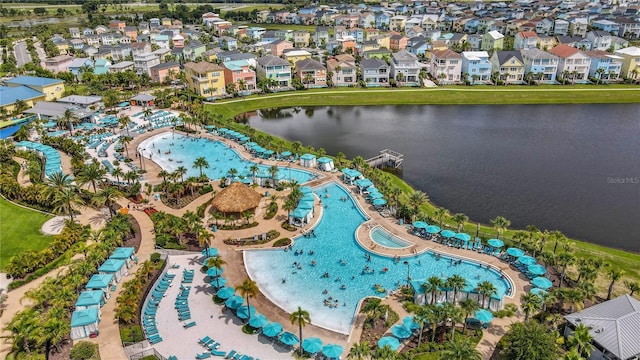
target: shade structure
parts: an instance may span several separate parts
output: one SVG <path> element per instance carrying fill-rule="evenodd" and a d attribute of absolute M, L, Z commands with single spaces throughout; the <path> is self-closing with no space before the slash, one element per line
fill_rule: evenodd
<path fill-rule="evenodd" d="M 340 356 L 343 352 L 343 347 L 339 345 L 335 344 L 326 344 L 322 349 L 322 351 L 323 355 L 331 359 L 335 359 L 340 357 Z"/>
<path fill-rule="evenodd" d="M 539 288 L 534 288 L 530 290 L 530 293 L 535 295 L 539 297 L 542 297 L 546 292 L 547 291 Z"/>
<path fill-rule="evenodd" d="M 276 322 L 270 322 L 263 327 L 262 334 L 263 334 L 268 337 L 275 337 L 279 335 L 282 331 L 283 329 L 282 325 Z"/>
<path fill-rule="evenodd" d="M 378 343 L 378 347 L 382 348 L 386 346 L 388 346 L 394 351 L 398 349 L 400 345 L 400 343 L 398 339 L 394 337 L 387 336 L 379 339 Z"/>
<path fill-rule="evenodd" d="M 234 182 L 216 195 L 210 205 L 216 210 L 223 213 L 243 213 L 250 210 L 253 211 L 259 204 L 262 196 L 250 187 L 242 183 Z"/>
<path fill-rule="evenodd" d="M 466 242 L 470 240 L 471 238 L 472 237 L 468 234 L 464 233 L 458 233 L 453 237 L 456 239 Z"/>
<path fill-rule="evenodd" d="M 455 236 L 456 233 L 450 230 L 443 230 L 441 233 L 442 236 L 446 238 L 450 238 L 454 236 Z"/>
<path fill-rule="evenodd" d="M 387 204 L 387 201 L 385 199 L 381 198 L 377 199 L 374 199 L 372 202 L 373 205 L 377 206 L 381 206 Z"/>
<path fill-rule="evenodd" d="M 403 325 L 393 325 L 391 329 L 391 333 L 396 337 L 400 339 L 404 339 L 410 337 L 412 333 L 411 329 Z"/>
<path fill-rule="evenodd" d="M 493 314 L 488 310 L 484 309 L 481 309 L 475 312 L 474 318 L 481 322 L 485 323 L 489 323 L 493 318 Z"/>
<path fill-rule="evenodd" d="M 369 198 L 373 199 L 371 200 L 380 199 L 384 197 L 384 195 L 383 194 L 378 192 L 373 192 L 375 193 L 369 193 Z"/>
<path fill-rule="evenodd" d="M 530 256 L 525 255 L 518 258 L 518 262 L 524 265 L 528 265 L 526 266 L 532 265 L 536 263 L 536 259 Z"/>
<path fill-rule="evenodd" d="M 206 257 L 214 257 L 219 255 L 218 250 L 217 248 L 207 248 L 202 251 L 202 255 Z"/>
<path fill-rule="evenodd" d="M 305 338 L 302 343 L 302 348 L 307 352 L 312 353 L 316 353 L 322 350 L 323 346 L 322 340 L 316 337 L 308 337 L 310 338 Z"/>
<path fill-rule="evenodd" d="M 524 255 L 524 251 L 518 248 L 508 248 L 506 251 L 507 254 L 514 257 L 518 258 Z"/>
<path fill-rule="evenodd" d="M 431 225 L 425 228 L 426 231 L 431 234 L 436 234 L 441 231 L 440 227 L 433 225 Z"/>
<path fill-rule="evenodd" d="M 227 281 L 226 278 L 219 276 L 217 277 L 216 277 L 210 281 L 210 285 L 215 288 L 220 288 L 226 285 Z"/>
<path fill-rule="evenodd" d="M 285 151 L 280 154 L 280 155 L 284 157 L 288 157 L 292 155 L 293 154 L 289 151 Z"/>
<path fill-rule="evenodd" d="M 244 301 L 244 300 L 241 296 L 235 295 L 226 300 L 225 304 L 228 308 L 233 309 L 237 309 L 243 305 Z"/>
<path fill-rule="evenodd" d="M 500 248 L 500 247 L 504 246 L 504 242 L 501 240 L 497 239 L 493 238 L 495 239 L 489 239 L 487 242 L 487 244 L 493 247 Z"/>
<path fill-rule="evenodd" d="M 216 294 L 219 298 L 227 300 L 235 294 L 235 289 L 230 287 L 224 287 L 219 290 L 218 290 Z"/>
<path fill-rule="evenodd" d="M 429 226 L 426 222 L 422 221 L 417 221 L 413 222 L 413 227 L 423 229 L 427 228 Z"/>
<path fill-rule="evenodd" d="M 529 265 L 527 269 L 528 271 L 529 272 L 534 275 L 544 275 L 546 272 L 546 270 L 544 266 L 537 264 L 533 264 L 535 265 Z"/>
<path fill-rule="evenodd" d="M 416 322 L 412 316 L 406 316 L 403 320 L 403 322 L 404 326 L 412 330 L 416 330 L 420 328 L 420 324 Z"/>
<path fill-rule="evenodd" d="M 249 325 L 255 328 L 261 328 L 267 324 L 269 323 L 269 321 L 264 315 L 257 313 L 255 313 L 251 318 L 249 322 Z"/>
<path fill-rule="evenodd" d="M 236 315 L 241 319 L 247 319 L 254 315 L 256 311 L 255 307 L 245 305 L 238 308 Z"/>
<path fill-rule="evenodd" d="M 212 267 L 207 270 L 206 275 L 212 277 L 220 276 L 223 272 L 222 268 L 218 269 L 219 268 Z"/>
<path fill-rule="evenodd" d="M 283 332 L 279 337 L 280 342 L 281 342 L 286 345 L 292 346 L 298 344 L 300 341 L 298 337 L 294 334 L 290 332 Z"/>
<path fill-rule="evenodd" d="M 546 290 L 546 289 L 551 288 L 553 284 L 552 283 L 548 278 L 544 277 L 537 277 L 532 280 L 532 285 L 535 287 Z"/>

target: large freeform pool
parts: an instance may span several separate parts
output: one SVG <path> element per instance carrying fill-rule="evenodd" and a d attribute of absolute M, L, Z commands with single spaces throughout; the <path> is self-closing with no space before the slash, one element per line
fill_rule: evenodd
<path fill-rule="evenodd" d="M 350 333 L 358 303 L 363 297 L 380 296 L 376 284 L 387 290 L 395 289 L 406 283 L 408 266 L 413 279 L 424 279 L 434 275 L 444 278 L 458 273 L 467 279 L 469 288 L 484 280 L 493 282 L 498 290 L 497 297 L 501 298 L 507 292 L 508 284 L 496 271 L 480 268 L 476 264 L 464 261 L 456 266 L 450 266 L 450 260 L 430 253 L 424 253 L 395 262 L 392 258 L 376 255 L 362 248 L 355 239 L 356 230 L 366 219 L 348 192 L 338 183 L 330 183 L 314 190 L 321 199 L 324 207 L 322 218 L 314 230 L 316 237 L 307 238 L 297 237 L 291 250 L 248 250 L 244 252 L 245 262 L 249 276 L 258 283 L 260 290 L 273 302 L 288 312 L 293 312 L 300 306 L 309 312 L 313 324 L 344 334 Z M 339 199 L 348 197 L 346 202 Z"/>
<path fill-rule="evenodd" d="M 149 138 L 140 143 L 138 149 L 147 158 L 152 160 L 164 169 L 171 172 L 182 166 L 188 170 L 185 177 L 194 176 L 199 176 L 199 170 L 192 165 L 196 157 L 205 157 L 209 164 L 209 168 L 203 168 L 203 173 L 211 179 L 218 179 L 228 176 L 229 169 L 237 170 L 237 176 L 241 178 L 252 176 L 250 169 L 255 162 L 245 159 L 235 150 L 222 142 L 204 138 L 195 138 L 169 132 L 165 132 Z M 279 166 L 279 174 L 286 180 L 296 180 L 300 185 L 318 177 L 314 173 L 291 167 Z M 268 172 L 269 166 L 258 164 L 261 172 Z"/>

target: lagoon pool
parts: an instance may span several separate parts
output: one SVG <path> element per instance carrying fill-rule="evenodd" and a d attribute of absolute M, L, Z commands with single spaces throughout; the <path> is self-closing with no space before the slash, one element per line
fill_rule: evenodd
<path fill-rule="evenodd" d="M 380 226 L 376 226 L 371 230 L 369 235 L 372 241 L 382 246 L 389 248 L 399 249 L 406 248 L 414 244 L 396 236 Z"/>
<path fill-rule="evenodd" d="M 321 198 L 324 208 L 322 218 L 314 230 L 316 237 L 306 238 L 302 237 L 296 238 L 291 250 L 285 251 L 281 249 L 245 250 L 244 258 L 248 274 L 258 285 L 263 294 L 287 312 L 293 312 L 300 306 L 309 312 L 313 324 L 344 334 L 349 334 L 359 301 L 365 297 L 381 295 L 374 285 L 378 284 L 387 291 L 395 289 L 406 283 L 408 266 L 413 280 L 424 279 L 434 275 L 445 278 L 457 273 L 467 279 L 469 287 L 486 280 L 493 282 L 498 290 L 497 297 L 501 298 L 507 291 L 509 284 L 495 270 L 481 269 L 473 262 L 464 261 L 456 266 L 450 266 L 449 257 L 437 256 L 431 253 L 425 253 L 403 259 L 399 262 L 394 262 L 393 258 L 376 255 L 363 248 L 356 242 L 355 231 L 366 219 L 347 190 L 337 183 L 331 183 L 313 190 Z M 346 202 L 339 199 L 348 198 Z"/>
<path fill-rule="evenodd" d="M 150 159 L 169 172 L 175 171 L 178 167 L 183 166 L 188 170 L 185 177 L 194 176 L 199 176 L 199 169 L 193 167 L 193 163 L 196 158 L 201 156 L 205 157 L 209 164 L 209 168 L 203 168 L 203 173 L 211 179 L 218 179 L 228 176 L 229 169 L 237 169 L 239 178 L 253 177 L 249 169 L 257 162 L 244 159 L 238 152 L 222 142 L 210 139 L 189 137 L 167 131 L 149 138 L 140 143 L 138 149 L 145 157 Z M 296 180 L 300 185 L 318 177 L 318 175 L 308 171 L 286 166 L 279 166 L 279 175 L 288 181 Z M 267 172 L 270 166 L 258 164 L 261 172 Z"/>

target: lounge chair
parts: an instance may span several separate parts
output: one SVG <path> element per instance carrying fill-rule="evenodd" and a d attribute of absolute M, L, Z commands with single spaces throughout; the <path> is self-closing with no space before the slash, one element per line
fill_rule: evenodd
<path fill-rule="evenodd" d="M 231 350 L 227 355 L 225 358 L 226 359 L 231 359 L 238 353 L 234 350 Z"/>
<path fill-rule="evenodd" d="M 206 336 L 198 340 L 200 342 L 198 343 L 204 344 L 208 341 L 213 340 L 208 336 Z"/>
<path fill-rule="evenodd" d="M 212 355 L 217 356 L 223 357 L 226 356 L 227 353 L 223 351 L 219 351 L 215 349 L 212 349 L 211 351 Z"/>
<path fill-rule="evenodd" d="M 212 354 L 209 352 L 205 352 L 207 353 L 198 354 L 196 355 L 196 359 L 205 359 L 210 358 Z"/>
<path fill-rule="evenodd" d="M 190 328 L 196 325 L 196 322 L 195 321 L 191 321 L 191 322 L 185 324 L 182 326 L 186 329 Z"/>

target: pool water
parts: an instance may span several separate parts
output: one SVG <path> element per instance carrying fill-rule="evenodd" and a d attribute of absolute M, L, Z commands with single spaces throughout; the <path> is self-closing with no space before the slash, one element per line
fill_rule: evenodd
<path fill-rule="evenodd" d="M 371 230 L 369 235 L 372 241 L 373 241 L 379 245 L 389 248 L 399 249 L 406 248 L 414 244 L 404 240 L 390 233 L 386 230 L 379 226 L 377 226 Z"/>
<path fill-rule="evenodd" d="M 378 284 L 388 291 L 406 283 L 408 266 L 413 279 L 425 279 L 433 275 L 445 277 L 460 273 L 473 288 L 479 282 L 487 280 L 495 284 L 498 298 L 502 297 L 509 285 L 493 270 L 481 269 L 475 264 L 464 261 L 460 265 L 452 266 L 447 258 L 425 253 L 410 257 L 396 263 L 393 259 L 370 253 L 359 245 L 355 238 L 356 230 L 366 219 L 348 192 L 338 183 L 329 183 L 313 190 L 321 197 L 324 208 L 322 218 L 314 230 L 316 237 L 296 238 L 292 249 L 288 251 L 280 249 L 246 250 L 244 254 L 246 267 L 249 275 L 258 285 L 261 291 L 276 304 L 288 312 L 293 312 L 300 306 L 309 312 L 313 324 L 344 334 L 350 333 L 358 303 L 363 297 L 381 295 L 374 285 Z M 330 296 L 329 303 L 338 307 L 324 305 Z M 339 199 L 348 197 L 346 202 Z M 402 264 L 406 260 L 409 265 Z"/>
<path fill-rule="evenodd" d="M 237 152 L 222 142 L 203 138 L 198 139 L 168 132 L 164 132 L 143 141 L 138 148 L 146 158 L 150 158 L 165 170 L 171 172 L 182 166 L 188 170 L 185 177 L 199 176 L 200 172 L 198 168 L 193 167 L 193 163 L 196 158 L 202 156 L 209 162 L 209 168 L 203 168 L 203 173 L 211 179 L 218 179 L 228 176 L 229 169 L 235 168 L 238 172 L 236 176 L 241 177 L 253 177 L 249 169 L 256 163 L 245 159 Z M 285 180 L 296 180 L 300 185 L 318 177 L 314 173 L 295 168 L 279 166 L 279 174 L 283 174 Z M 258 164 L 260 171 L 267 172 L 270 166 Z"/>

